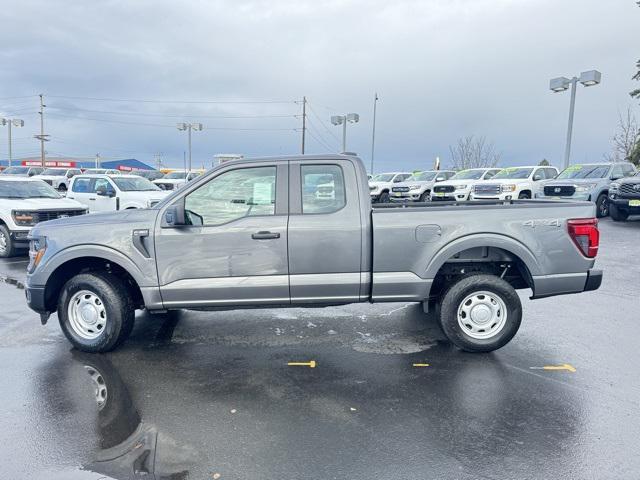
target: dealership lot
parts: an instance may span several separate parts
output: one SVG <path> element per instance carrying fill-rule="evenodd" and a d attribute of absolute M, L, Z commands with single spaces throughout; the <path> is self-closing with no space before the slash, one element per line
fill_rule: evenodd
<path fill-rule="evenodd" d="M 601 289 L 593 292 L 525 302 L 522 330 L 509 345 L 491 354 L 464 354 L 448 344 L 430 316 L 425 318 L 417 304 L 388 304 L 304 310 L 295 308 L 222 312 L 186 312 L 154 316 L 139 314 L 133 336 L 119 351 L 104 355 L 89 355 L 70 350 L 53 316 L 45 328 L 26 306 L 22 289 L 26 259 L 0 260 L 0 296 L 2 307 L 0 327 L 0 381 L 4 402 L 0 418 L 1 463 L 5 477 L 11 478 L 100 478 L 190 478 L 334 478 L 636 478 L 640 460 L 625 453 L 640 434 L 636 411 L 640 403 L 640 354 L 637 347 L 638 294 L 640 218 L 624 223 L 601 220 L 601 250 L 595 265 L 606 273 Z M 289 366 L 288 362 L 317 362 L 317 367 Z"/>

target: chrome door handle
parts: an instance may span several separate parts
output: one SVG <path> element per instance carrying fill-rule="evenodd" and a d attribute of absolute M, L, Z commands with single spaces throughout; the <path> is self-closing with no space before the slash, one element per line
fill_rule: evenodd
<path fill-rule="evenodd" d="M 280 238 L 280 233 L 276 233 L 265 231 L 260 231 L 251 235 L 252 239 L 258 240 L 269 239 L 276 239 Z"/>

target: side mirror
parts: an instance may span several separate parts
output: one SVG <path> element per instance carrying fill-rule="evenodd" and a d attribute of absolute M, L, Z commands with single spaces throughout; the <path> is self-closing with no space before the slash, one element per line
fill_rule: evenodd
<path fill-rule="evenodd" d="M 612 175 L 611 178 L 612 181 L 618 180 L 624 177 L 617 175 Z"/>
<path fill-rule="evenodd" d="M 166 225 L 174 227 L 178 226 L 182 226 L 186 225 L 185 212 L 183 200 L 179 202 L 168 207 L 165 212 L 164 218 Z"/>
<path fill-rule="evenodd" d="M 437 176 L 435 180 L 436 182 L 440 182 L 445 180 L 447 179 L 443 176 Z"/>
<path fill-rule="evenodd" d="M 543 179 L 543 176 L 540 174 L 536 174 L 535 176 L 534 174 L 533 181 L 539 181 Z"/>
<path fill-rule="evenodd" d="M 99 196 L 107 196 L 107 190 L 105 186 L 101 186 L 96 189 L 96 194 Z"/>

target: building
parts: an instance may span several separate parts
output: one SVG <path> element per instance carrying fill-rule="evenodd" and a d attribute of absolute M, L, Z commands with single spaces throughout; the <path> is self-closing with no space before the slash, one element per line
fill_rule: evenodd
<path fill-rule="evenodd" d="M 100 168 L 109 169 L 116 169 L 125 172 L 129 172 L 139 170 L 154 170 L 154 168 L 136 159 L 120 159 L 100 162 Z M 63 158 L 51 157 L 46 159 L 46 167 L 77 168 L 95 168 L 96 164 L 95 160 L 90 160 L 71 158 Z M 31 157 L 29 158 L 14 159 L 11 165 L 18 166 L 41 166 L 41 159 L 38 157 Z M 6 168 L 8 165 L 8 160 L 0 160 L 0 168 Z"/>

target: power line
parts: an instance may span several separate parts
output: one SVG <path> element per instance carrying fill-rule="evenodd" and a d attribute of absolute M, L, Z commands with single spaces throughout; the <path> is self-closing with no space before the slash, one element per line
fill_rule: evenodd
<path fill-rule="evenodd" d="M 92 97 L 71 96 L 53 95 L 47 95 L 48 98 L 57 98 L 83 100 L 98 101 L 123 102 L 126 103 L 150 103 L 167 104 L 171 103 L 176 104 L 293 104 L 298 103 L 294 100 L 200 100 L 196 101 L 174 100 L 129 99 L 108 98 Z"/>
<path fill-rule="evenodd" d="M 296 118 L 300 116 L 295 114 L 269 115 L 214 115 L 192 114 L 163 114 L 157 113 L 135 112 L 111 111 L 98 110 L 75 108 L 65 107 L 54 105 L 49 105 L 49 108 L 53 108 L 61 110 L 94 113 L 133 116 L 143 116 L 154 117 L 175 118 L 196 117 L 200 118 L 225 119 L 248 119 L 271 118 Z"/>
<path fill-rule="evenodd" d="M 338 137 L 333 131 L 329 129 L 325 123 L 318 115 L 313 108 L 309 104 L 309 108 L 312 113 L 318 120 L 328 133 L 338 142 L 340 141 Z"/>
<path fill-rule="evenodd" d="M 322 141 L 322 142 L 325 146 L 327 148 L 330 150 L 334 150 L 335 148 L 336 147 L 331 147 L 329 144 L 333 143 L 330 141 L 326 141 L 325 137 L 320 132 L 315 125 L 316 124 L 310 120 L 312 119 L 308 119 L 308 123 L 310 128 L 313 128 L 315 133 Z"/>
<path fill-rule="evenodd" d="M 29 98 L 34 98 L 38 96 L 39 95 L 32 94 L 34 95 L 16 96 L 0 97 L 0 100 L 16 99 Z"/>

